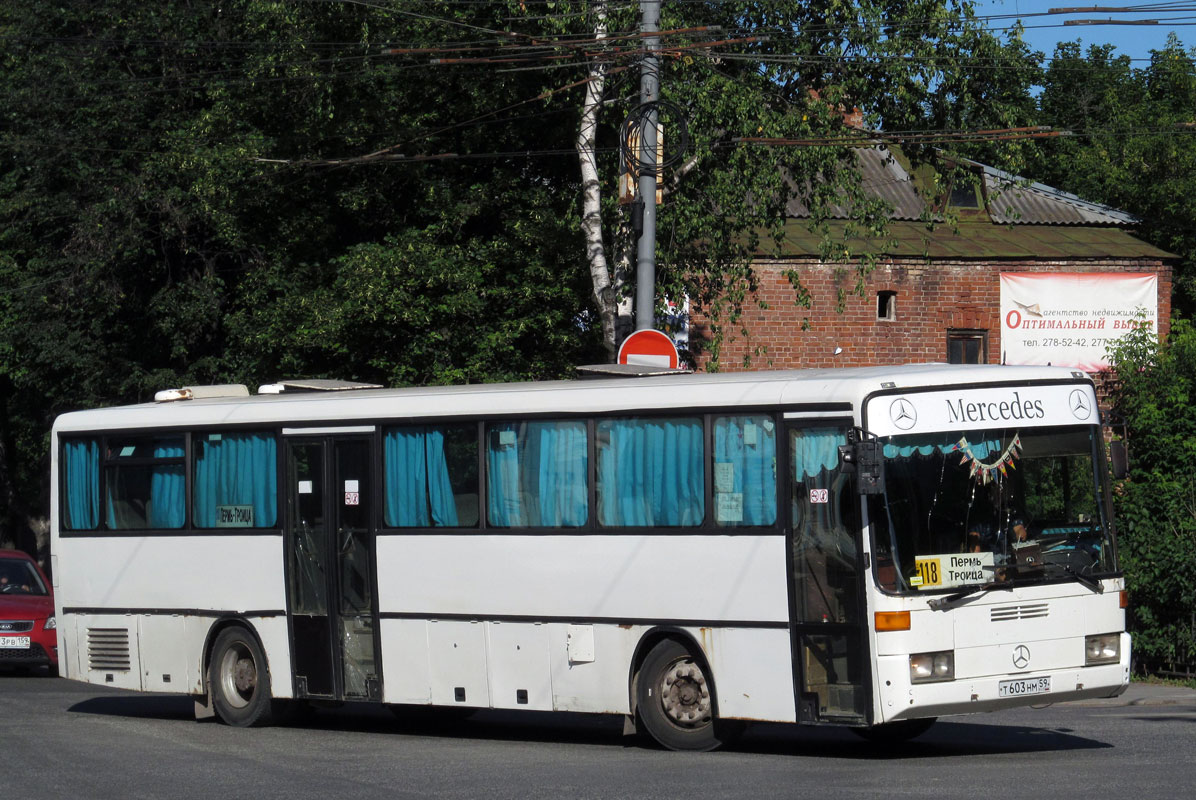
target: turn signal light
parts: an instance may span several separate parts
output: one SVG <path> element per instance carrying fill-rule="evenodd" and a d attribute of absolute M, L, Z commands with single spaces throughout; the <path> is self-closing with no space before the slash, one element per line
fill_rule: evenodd
<path fill-rule="evenodd" d="M 875 622 L 875 630 L 878 632 L 891 631 L 902 631 L 911 630 L 910 611 L 899 611 L 897 612 L 875 612 L 874 616 Z"/>
<path fill-rule="evenodd" d="M 1124 609 L 1128 607 L 1129 598 L 1129 594 L 1127 590 L 1121 590 L 1119 593 L 1119 604 L 1120 608 Z"/>

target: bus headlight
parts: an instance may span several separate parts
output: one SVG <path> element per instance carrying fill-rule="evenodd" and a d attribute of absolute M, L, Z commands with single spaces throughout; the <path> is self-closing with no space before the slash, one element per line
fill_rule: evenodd
<path fill-rule="evenodd" d="M 1117 633 L 1085 637 L 1085 666 L 1094 665 L 1116 663 L 1120 662 L 1120 643 L 1121 635 Z"/>
<path fill-rule="evenodd" d="M 954 662 L 953 651 L 942 651 L 929 653 L 913 654 L 909 657 L 911 683 L 922 683 L 954 680 Z"/>

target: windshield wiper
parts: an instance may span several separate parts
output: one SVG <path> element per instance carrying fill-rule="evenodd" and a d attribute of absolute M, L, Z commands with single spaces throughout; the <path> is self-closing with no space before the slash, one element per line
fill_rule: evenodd
<path fill-rule="evenodd" d="M 1013 590 L 1015 581 L 1003 580 L 968 586 L 954 593 L 938 598 L 931 598 L 927 603 L 932 610 L 941 610 L 971 595 L 997 590 Z"/>
<path fill-rule="evenodd" d="M 1043 565 L 1058 570 L 1060 570 L 1065 573 L 1079 583 L 1095 593 L 1100 594 L 1104 593 L 1104 586 L 1099 580 L 1075 570 L 1070 564 L 1063 564 L 1048 562 Z"/>

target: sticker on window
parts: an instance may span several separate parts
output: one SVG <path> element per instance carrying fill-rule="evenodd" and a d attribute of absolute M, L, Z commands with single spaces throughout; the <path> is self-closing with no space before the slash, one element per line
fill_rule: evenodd
<path fill-rule="evenodd" d="M 222 505 L 217 507 L 217 514 L 215 527 L 222 528 L 254 527 L 254 505 Z"/>
<path fill-rule="evenodd" d="M 730 493 L 734 491 L 734 464 L 730 462 L 719 462 L 714 465 L 714 489 L 716 493 Z"/>
<path fill-rule="evenodd" d="M 716 518 L 719 523 L 738 523 L 744 520 L 743 493 L 725 492 L 716 494 Z"/>

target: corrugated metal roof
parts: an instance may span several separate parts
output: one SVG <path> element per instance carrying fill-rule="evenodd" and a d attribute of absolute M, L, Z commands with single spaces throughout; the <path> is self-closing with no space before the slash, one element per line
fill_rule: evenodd
<path fill-rule="evenodd" d="M 829 224 L 829 236 L 855 253 L 881 253 L 895 257 L 951 259 L 1022 259 L 1055 260 L 1094 258 L 1137 259 L 1165 259 L 1175 257 L 1117 227 L 1030 225 L 1000 225 L 985 221 L 962 222 L 955 226 L 941 223 L 930 228 L 923 222 L 896 220 L 890 223 L 888 240 L 848 236 L 848 222 L 836 221 Z M 818 232 L 810 231 L 805 221 L 793 220 L 786 223 L 784 241 L 780 253 L 762 249 L 757 254 L 762 257 L 818 256 L 822 237 Z"/>
<path fill-rule="evenodd" d="M 1107 226 L 1125 227 L 1137 224 L 1137 219 L 1131 215 L 1104 205 L 1083 200 L 1076 196 L 1042 184 L 1032 182 L 973 161 L 956 159 L 957 163 L 974 168 L 982 174 L 988 199 L 988 214 L 992 222 L 1004 225 L 1044 225 Z M 856 155 L 864 186 L 892 206 L 892 220 L 921 221 L 927 204 L 919 194 L 920 179 L 910 171 L 909 163 L 899 151 L 882 146 L 857 149 Z M 799 199 L 792 199 L 787 206 L 788 217 L 805 218 L 810 215 L 808 207 Z M 835 217 L 844 218 L 848 216 L 846 207 L 835 207 Z M 931 214 L 932 219 L 941 220 L 941 214 Z"/>

